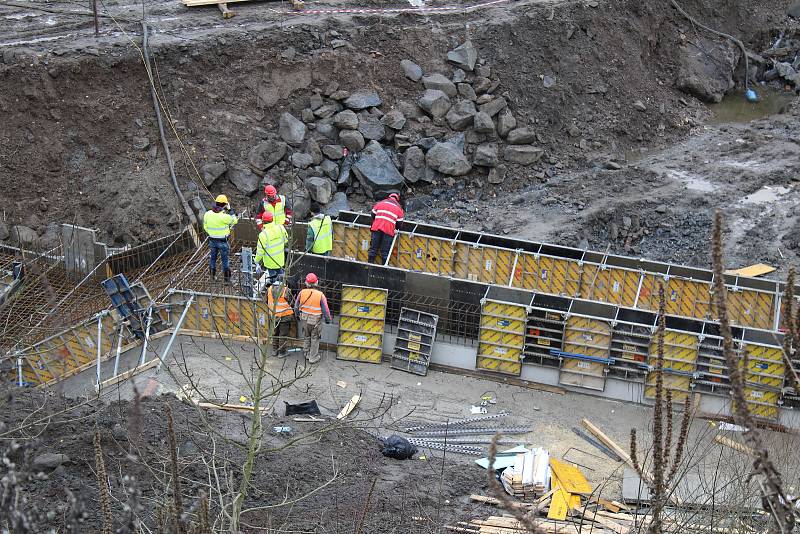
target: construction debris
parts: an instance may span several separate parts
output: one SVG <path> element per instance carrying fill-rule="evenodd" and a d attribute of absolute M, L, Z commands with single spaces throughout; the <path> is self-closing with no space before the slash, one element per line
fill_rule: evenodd
<path fill-rule="evenodd" d="M 504 469 L 500 479 L 507 493 L 522 500 L 529 501 L 539 497 L 546 492 L 550 482 L 550 457 L 548 452 L 540 447 L 523 453 L 516 454 L 514 464 Z"/>

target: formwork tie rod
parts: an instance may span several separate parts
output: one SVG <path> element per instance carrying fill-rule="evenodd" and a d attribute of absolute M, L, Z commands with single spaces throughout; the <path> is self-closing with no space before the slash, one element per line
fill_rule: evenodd
<path fill-rule="evenodd" d="M 506 428 L 460 428 L 422 432 L 416 435 L 419 437 L 445 437 L 445 436 L 494 434 L 498 433 L 505 434 L 525 434 L 533 431 L 531 428 L 521 427 L 510 427 Z"/>
<path fill-rule="evenodd" d="M 502 418 L 508 416 L 509 412 L 499 412 L 501 413 L 474 417 L 440 423 L 434 423 L 405 428 L 405 432 L 416 432 L 422 430 L 437 430 L 442 428 L 446 428 L 465 425 L 473 423 Z"/>

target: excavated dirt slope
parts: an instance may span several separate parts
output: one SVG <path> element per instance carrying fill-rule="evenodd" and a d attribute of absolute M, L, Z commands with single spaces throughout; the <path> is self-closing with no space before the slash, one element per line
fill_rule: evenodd
<path fill-rule="evenodd" d="M 764 185 L 786 185 L 794 172 L 796 143 L 769 130 L 791 131 L 798 121 L 795 113 L 754 126 L 703 128 L 709 112 L 702 103 L 674 89 L 676 47 L 698 35 L 667 2 L 509 2 L 463 14 L 307 14 L 293 17 L 279 4 L 238 4 L 237 17 L 224 21 L 213 7 L 188 9 L 169 1 L 148 6 L 156 81 L 163 90 L 175 131 L 170 136 L 182 190 L 190 196 L 197 184 L 206 203 L 217 192 L 229 193 L 237 210 L 254 205 L 260 195 L 242 196 L 226 179 L 217 180 L 206 193 L 198 171 L 204 163 L 225 161 L 229 169 L 246 165 L 250 148 L 276 131 L 278 115 L 285 110 L 299 116 L 315 92 L 325 92 L 334 83 L 344 90 L 375 88 L 384 101 L 384 111 L 403 101 L 414 103 L 424 89 L 404 76 L 399 61 L 411 58 L 427 72 L 453 73 L 445 54 L 469 35 L 518 121 L 536 131 L 536 142 L 546 153 L 540 162 L 530 167 L 512 166 L 502 184 L 488 184 L 485 171 L 428 185 L 412 184 L 407 193 L 421 211 L 414 217 L 574 245 L 583 244 L 662 259 L 705 264 L 705 232 L 714 207 L 727 207 Z M 53 223 L 70 222 L 97 228 L 111 245 L 133 244 L 178 229 L 183 211 L 174 192 L 160 145 L 141 52 L 141 5 L 123 2 L 106 3 L 100 39 L 91 37 L 91 18 L 5 6 L 2 12 L 9 28 L 0 32 L 4 51 L 0 74 L 0 179 L 4 185 L 0 204 L 8 225 L 22 224 L 38 231 L 40 247 L 53 244 Z M 736 34 L 759 50 L 771 29 L 791 24 L 785 16 L 786 0 L 769 5 L 742 0 L 723 3 L 693 0 L 683 6 L 706 23 Z M 741 153 L 754 149 L 770 162 L 771 181 L 756 166 L 734 174 L 714 156 L 702 165 L 712 188 L 693 180 L 687 193 L 679 187 L 687 172 L 697 170 L 698 153 L 711 154 L 727 142 Z M 759 230 L 737 225 L 737 236 L 755 236 L 755 248 L 740 257 L 780 261 L 776 246 L 791 239 L 791 231 Z M 356 209 L 370 202 L 360 191 L 347 190 Z M 678 157 L 691 168 L 667 172 Z M 623 165 L 620 171 L 604 169 L 611 159 Z M 650 150 L 642 161 L 630 161 L 642 149 Z M 306 7 L 336 8 L 334 1 Z M 70 9 L 69 5 L 52 4 L 51 11 Z"/>

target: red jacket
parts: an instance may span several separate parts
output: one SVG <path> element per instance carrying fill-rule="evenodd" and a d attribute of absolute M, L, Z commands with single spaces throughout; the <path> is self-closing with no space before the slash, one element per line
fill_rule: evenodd
<path fill-rule="evenodd" d="M 380 231 L 390 236 L 395 236 L 395 231 L 396 223 L 403 220 L 404 216 L 404 211 L 400 205 L 393 199 L 388 198 L 375 204 L 372 211 L 374 218 L 371 228 L 372 231 Z"/>

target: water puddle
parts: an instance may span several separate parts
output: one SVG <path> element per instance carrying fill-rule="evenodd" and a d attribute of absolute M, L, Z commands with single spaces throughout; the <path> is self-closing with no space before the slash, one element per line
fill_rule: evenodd
<path fill-rule="evenodd" d="M 763 204 L 775 201 L 781 196 L 789 192 L 791 188 L 785 187 L 775 187 L 765 186 L 757 191 L 745 197 L 740 201 L 744 204 Z"/>
<path fill-rule="evenodd" d="M 712 104 L 708 106 L 713 114 L 710 124 L 743 123 L 780 113 L 782 109 L 794 99 L 793 93 L 778 90 L 764 87 L 755 88 L 759 95 L 760 101 L 756 103 L 751 103 L 747 101 L 741 91 L 737 91 L 727 96 L 719 104 Z"/>
<path fill-rule="evenodd" d="M 667 173 L 670 178 L 683 182 L 686 188 L 693 191 L 704 192 L 710 192 L 715 190 L 714 184 L 704 178 L 691 174 L 683 170 L 673 170 L 668 171 Z"/>

